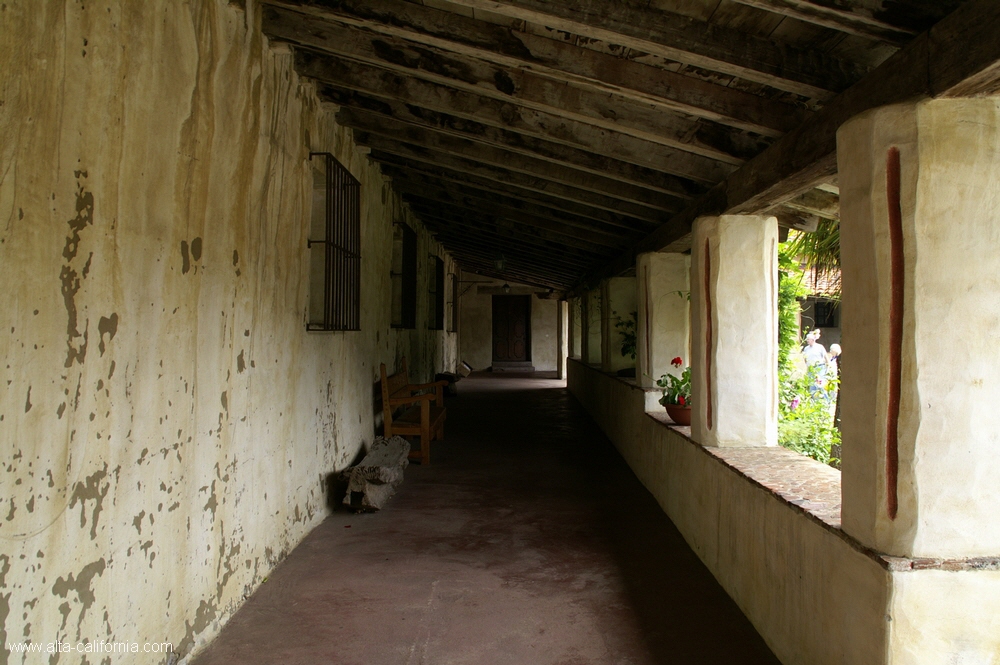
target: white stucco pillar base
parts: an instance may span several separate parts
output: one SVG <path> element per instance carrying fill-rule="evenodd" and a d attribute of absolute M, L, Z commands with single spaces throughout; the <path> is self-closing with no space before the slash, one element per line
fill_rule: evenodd
<path fill-rule="evenodd" d="M 694 225 L 692 241 L 691 278 L 692 310 L 692 369 L 693 386 L 692 438 L 704 445 L 724 447 L 772 446 L 777 444 L 777 220 L 772 216 L 721 216 L 699 218 Z"/>
<path fill-rule="evenodd" d="M 935 100 L 878 109 L 848 121 L 838 135 L 842 230 L 844 364 L 842 378 L 843 464 L 843 524 L 846 531 L 870 548 L 897 556 L 947 558 L 1000 556 L 1000 324 L 1000 99 L 995 98 Z"/>
<path fill-rule="evenodd" d="M 656 380 L 666 373 L 679 374 L 679 370 L 670 365 L 672 358 L 681 357 L 686 364 L 690 363 L 689 345 L 690 329 L 690 256 L 678 253 L 645 253 L 637 257 L 637 379 L 643 388 L 654 388 Z"/>
<path fill-rule="evenodd" d="M 635 360 L 621 354 L 622 336 L 616 324 L 629 318 L 636 309 L 636 277 L 619 277 L 606 280 L 602 285 L 602 369 L 608 373 L 635 366 Z"/>

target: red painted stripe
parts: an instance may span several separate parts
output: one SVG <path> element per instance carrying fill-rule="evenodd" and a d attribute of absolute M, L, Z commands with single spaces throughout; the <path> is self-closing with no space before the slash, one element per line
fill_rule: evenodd
<path fill-rule="evenodd" d="M 711 258 L 709 240 L 705 241 L 705 260 L 704 283 L 706 306 L 706 339 L 705 362 L 706 392 L 706 417 L 708 430 L 713 430 L 712 369 L 713 321 L 713 307 L 711 285 Z"/>
<path fill-rule="evenodd" d="M 889 320 L 890 324 L 889 347 L 889 387 L 886 428 L 886 467 L 887 511 L 889 518 L 895 520 L 898 510 L 898 435 L 901 387 L 904 292 L 904 263 L 900 181 L 901 173 L 899 148 L 891 147 L 887 155 L 886 183 L 889 223 L 890 265 L 890 303 Z"/>

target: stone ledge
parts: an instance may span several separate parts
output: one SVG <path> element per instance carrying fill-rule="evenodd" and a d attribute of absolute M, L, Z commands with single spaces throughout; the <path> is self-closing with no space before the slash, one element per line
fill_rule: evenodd
<path fill-rule="evenodd" d="M 894 572 L 907 572 L 924 570 L 965 571 L 1000 571 L 1000 557 L 982 557 L 962 559 L 916 558 L 897 557 L 877 552 L 866 547 L 842 530 L 841 513 L 841 475 L 839 471 L 793 451 L 778 447 L 734 448 L 708 448 L 692 440 L 690 427 L 676 425 L 665 412 L 647 412 L 647 416 L 672 430 L 731 470 L 769 493 L 776 499 L 801 512 L 889 571 Z"/>

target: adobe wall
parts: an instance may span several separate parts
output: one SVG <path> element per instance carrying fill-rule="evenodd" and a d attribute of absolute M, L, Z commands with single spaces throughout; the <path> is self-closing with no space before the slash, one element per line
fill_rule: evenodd
<path fill-rule="evenodd" d="M 407 355 L 414 378 L 425 379 L 456 364 L 455 334 L 427 330 L 428 290 L 422 287 L 415 331 L 390 330 L 389 273 L 392 221 L 402 219 L 420 231 L 421 285 L 428 279 L 428 254 L 442 251 L 407 212 L 379 173 L 320 104 L 311 85 L 297 78 L 290 53 L 270 50 L 259 29 L 259 6 L 220 0 L 93 3 L 7 0 L 0 26 L 0 264 L 3 268 L 0 404 L 0 435 L 5 463 L 0 475 L 0 641 L 166 641 L 183 657 L 205 644 L 284 556 L 326 515 L 325 476 L 348 465 L 373 438 L 373 386 L 380 364 Z M 306 334 L 309 150 L 330 151 L 361 181 L 362 267 L 361 332 Z M 166 662 L 163 656 L 141 656 L 132 662 Z"/>

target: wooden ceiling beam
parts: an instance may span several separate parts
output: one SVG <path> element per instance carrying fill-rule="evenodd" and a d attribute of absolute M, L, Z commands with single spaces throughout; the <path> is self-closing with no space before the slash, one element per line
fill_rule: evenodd
<path fill-rule="evenodd" d="M 709 156 L 676 148 L 559 117 L 457 91 L 452 92 L 470 97 L 467 104 L 458 108 L 473 107 L 475 118 L 460 112 L 456 114 L 439 102 L 436 108 L 427 108 L 412 98 L 403 100 L 375 96 L 333 85 L 324 85 L 320 90 L 320 97 L 341 107 L 377 113 L 413 124 L 501 145 L 513 145 L 528 151 L 539 140 L 589 152 L 627 163 L 713 184 L 746 161 L 731 154 Z M 758 141 L 752 154 L 744 154 L 749 159 L 769 144 Z M 491 102 L 497 109 L 484 108 L 483 101 Z M 421 82 L 415 81 L 412 87 L 419 87 Z M 543 154 L 548 150 L 535 150 Z M 363 79 L 370 83 L 373 79 Z"/>
<path fill-rule="evenodd" d="M 492 195 L 525 202 L 549 209 L 573 215 L 578 218 L 618 226 L 624 226 L 633 230 L 643 228 L 650 229 L 656 226 L 663 216 L 643 219 L 607 211 L 536 193 L 532 191 L 516 187 L 509 187 L 504 184 L 419 163 L 399 164 L 402 160 L 384 161 L 378 158 L 383 174 L 394 181 L 401 180 L 418 185 L 425 184 L 459 190 L 473 196 Z"/>
<path fill-rule="evenodd" d="M 641 233 L 650 231 L 652 225 L 645 221 L 610 215 L 605 219 L 596 219 L 569 213 L 563 208 L 538 204 L 519 197 L 501 194 L 447 181 L 417 173 L 412 173 L 389 167 L 383 169 L 383 173 L 392 178 L 394 189 L 401 192 L 441 197 L 445 200 L 473 200 L 485 210 L 510 211 L 519 214 L 526 214 L 536 218 L 544 218 L 556 223 L 569 224 L 578 228 L 597 229 L 613 233 Z"/>
<path fill-rule="evenodd" d="M 486 259 L 464 256 L 456 256 L 456 260 L 465 272 L 504 281 L 509 281 L 532 286 L 537 286 L 550 290 L 564 292 L 573 282 L 571 275 L 565 278 L 555 279 L 550 278 L 546 279 L 536 278 L 529 275 L 519 275 L 515 273 L 505 274 L 500 273 L 493 269 L 492 264 Z"/>
<path fill-rule="evenodd" d="M 559 258 L 559 254 L 550 252 L 546 254 L 527 251 L 516 242 L 499 238 L 484 240 L 474 239 L 444 225 L 440 225 L 433 220 L 428 220 L 428 228 L 449 252 L 454 254 L 463 251 L 474 254 L 493 264 L 501 254 L 507 266 L 504 271 L 520 269 L 521 274 L 530 274 L 530 270 L 538 271 L 536 275 L 572 283 L 572 278 L 583 274 L 591 264 L 569 264 Z"/>
<path fill-rule="evenodd" d="M 588 189 L 607 196 L 657 208 L 658 202 L 663 201 L 666 207 L 675 207 L 678 197 L 658 191 L 599 176 L 572 168 L 498 149 L 469 141 L 441 135 L 428 135 L 413 143 L 398 135 L 390 136 L 355 130 L 354 134 L 355 142 L 377 151 L 406 156 L 411 156 L 429 153 L 442 153 L 473 162 L 555 182 L 578 189 Z"/>
<path fill-rule="evenodd" d="M 902 46 L 916 35 L 919 31 L 891 24 L 874 17 L 869 9 L 843 4 L 822 3 L 809 0 L 733 0 L 737 3 L 794 18 L 801 21 L 861 37 L 898 46 Z"/>
<path fill-rule="evenodd" d="M 776 138 L 800 123 L 808 112 L 797 107 L 740 90 L 582 47 L 557 39 L 551 39 L 458 14 L 400 0 L 325 0 L 319 5 L 313 0 L 271 0 L 269 4 L 292 8 L 295 12 L 265 6 L 263 25 L 267 35 L 325 48 L 314 22 L 329 20 L 486 60 L 508 67 L 527 67 L 551 77 L 593 87 L 605 93 L 611 92 L 643 104 L 654 104 L 661 109 L 695 117 Z M 304 21 L 298 11 L 308 17 Z"/>
<path fill-rule="evenodd" d="M 568 274 L 580 275 L 595 264 L 594 259 L 588 262 L 570 261 L 557 252 L 544 253 L 528 251 L 517 240 L 498 237 L 475 237 L 429 220 L 429 228 L 442 244 L 453 249 L 462 249 L 479 251 L 484 257 L 489 257 L 495 260 L 498 254 L 503 254 L 505 258 L 543 267 L 550 271 L 550 276 L 564 276 Z"/>
<path fill-rule="evenodd" d="M 657 202 L 660 207 L 629 202 L 584 189 L 568 186 L 539 177 L 527 175 L 453 156 L 406 146 L 402 146 L 392 153 L 374 149 L 370 154 L 372 159 L 383 164 L 421 172 L 461 184 L 482 185 L 487 189 L 494 188 L 496 192 L 520 196 L 525 192 L 524 198 L 539 197 L 540 202 L 552 202 L 577 215 L 575 207 L 590 208 L 596 213 L 604 212 L 661 224 L 673 212 L 680 210 L 679 200 L 669 201 L 665 198 Z"/>
<path fill-rule="evenodd" d="M 265 13 L 273 18 L 266 28 L 269 36 L 303 46 L 296 55 L 296 69 L 304 76 L 343 85 L 357 78 L 343 76 L 343 68 L 323 60 L 338 56 L 403 76 L 415 78 L 501 101 L 515 103 L 525 107 L 688 151 L 715 157 L 741 158 L 760 142 L 759 138 L 720 124 L 671 111 L 611 93 L 571 84 L 523 69 L 506 67 L 393 37 L 388 37 L 328 21 L 324 22 L 293 12 L 270 8 Z"/>
<path fill-rule="evenodd" d="M 830 220 L 839 220 L 840 214 L 839 196 L 819 189 L 812 189 L 799 196 L 784 202 L 783 206 L 792 210 Z"/>
<path fill-rule="evenodd" d="M 637 253 L 661 250 L 689 234 L 694 220 L 699 216 L 723 214 L 749 214 L 782 204 L 829 180 L 836 172 L 836 133 L 841 125 L 858 114 L 873 108 L 930 97 L 955 97 L 1000 92 L 1000 17 L 995 0 L 969 0 L 891 57 L 861 81 L 834 99 L 801 126 L 783 137 L 763 153 L 743 166 L 612 263 L 591 275 L 580 288 L 633 268 Z M 955 48 L 961 43 L 967 48 Z"/>
<path fill-rule="evenodd" d="M 438 208 L 453 215 L 456 219 L 468 224 L 474 229 L 477 223 L 507 226 L 515 229 L 520 228 L 530 235 L 599 254 L 626 246 L 628 236 L 642 235 L 624 232 L 614 235 L 556 223 L 543 219 L 521 214 L 513 215 L 504 210 L 494 213 L 485 209 L 472 200 L 447 200 L 405 192 L 402 198 L 415 209 L 424 212 L 433 211 Z"/>
<path fill-rule="evenodd" d="M 422 117 L 411 108 L 402 117 L 354 108 L 342 108 L 336 117 L 339 124 L 358 130 L 390 136 L 401 136 L 410 143 L 436 142 L 448 137 L 562 165 L 640 186 L 656 189 L 669 194 L 694 191 L 707 185 L 717 183 L 735 170 L 734 166 L 661 146 L 651 146 L 649 160 L 657 163 L 655 169 L 558 143 L 459 119 L 445 114 L 429 113 Z"/>
<path fill-rule="evenodd" d="M 605 0 L 576 0 L 572 2 L 545 0 L 451 0 L 456 4 L 494 13 L 657 55 L 682 63 L 730 75 L 811 98 L 828 99 L 863 77 L 864 69 L 820 52 L 750 35 L 741 31 L 653 8 L 647 4 L 627 0 L 610 4 Z"/>

